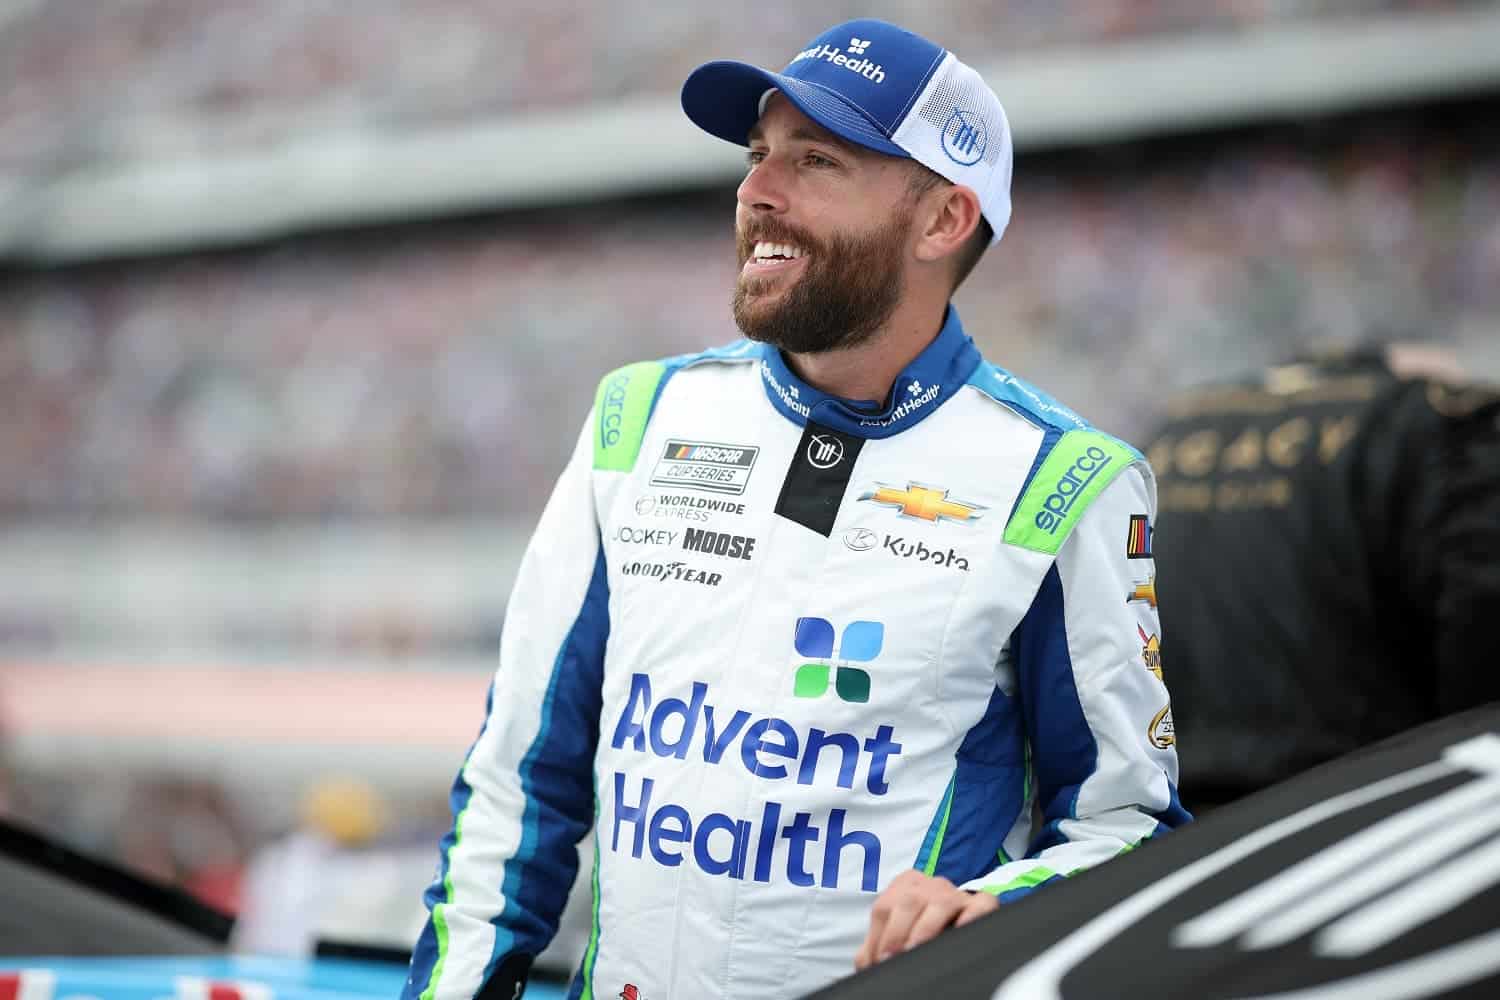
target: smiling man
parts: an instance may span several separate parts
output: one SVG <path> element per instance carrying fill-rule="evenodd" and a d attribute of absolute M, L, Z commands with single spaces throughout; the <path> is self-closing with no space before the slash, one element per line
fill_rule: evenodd
<path fill-rule="evenodd" d="M 1010 132 L 998 99 L 975 72 L 939 46 L 885 22 L 859 19 L 827 30 L 778 74 L 736 62 L 709 62 L 686 80 L 682 106 L 699 127 L 749 150 L 737 204 L 734 318 L 747 339 L 699 354 L 631 365 L 607 375 L 516 579 L 486 722 L 453 788 L 454 825 L 426 900 L 432 915 L 413 955 L 407 998 L 513 998 L 551 934 L 576 871 L 575 842 L 594 831 L 593 928 L 571 997 L 759 998 L 800 996 L 1188 821 L 1178 801 L 1171 703 L 1153 654 L 1160 644 L 1150 543 L 1155 484 L 1142 456 L 980 356 L 948 298 L 1009 222 Z"/>

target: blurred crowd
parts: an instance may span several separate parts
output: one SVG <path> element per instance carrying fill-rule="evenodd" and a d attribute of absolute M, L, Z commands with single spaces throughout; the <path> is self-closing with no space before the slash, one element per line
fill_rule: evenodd
<path fill-rule="evenodd" d="M 727 304 L 734 273 L 730 191 L 705 195 L 294 240 L 281 245 L 202 256 L 18 273 L 0 287 L 0 515 L 12 523 L 42 514 L 218 518 L 533 517 L 572 446 L 600 373 L 619 363 L 698 349 L 735 338 Z M 1078 405 L 1094 423 L 1129 438 L 1147 425 L 1156 396 L 1175 387 L 1273 362 L 1313 342 L 1347 343 L 1360 337 L 1448 340 L 1482 357 L 1500 340 L 1500 153 L 1475 139 L 1481 124 L 1384 114 L 1368 129 L 1358 123 L 1322 131 L 1271 130 L 1251 135 L 1022 161 L 1017 173 L 1015 222 L 957 297 L 966 325 L 992 359 Z"/>
<path fill-rule="evenodd" d="M 440 787 L 427 794 L 392 794 L 361 778 L 313 771 L 303 784 L 272 788 L 184 775 L 143 775 L 103 766 L 95 770 L 52 772 L 44 776 L 0 770 L 0 820 L 43 833 L 75 850 L 121 867 L 151 881 L 181 888 L 202 902 L 237 918 L 230 945 L 236 950 L 259 954 L 307 955 L 323 939 L 376 946 L 409 947 L 425 915 L 420 896 L 431 876 L 437 841 L 451 821 Z"/>
<path fill-rule="evenodd" d="M 217 151 L 333 129 L 423 126 L 504 113 L 538 111 L 624 95 L 673 92 L 691 67 L 722 52 L 778 66 L 829 23 L 849 17 L 882 16 L 952 45 L 958 38 L 978 62 L 1052 46 L 1154 36 L 1231 31 L 1312 18 L 1353 18 L 1380 11 L 1440 11 L 1493 0 L 863 0 L 811 6 L 788 0 L 745 5 L 715 5 L 676 0 L 646 6 L 574 0 L 547 3 L 477 0 L 252 0 L 119 0 L 96 4 L 0 0 L 0 172 L 45 175 L 97 158 Z"/>

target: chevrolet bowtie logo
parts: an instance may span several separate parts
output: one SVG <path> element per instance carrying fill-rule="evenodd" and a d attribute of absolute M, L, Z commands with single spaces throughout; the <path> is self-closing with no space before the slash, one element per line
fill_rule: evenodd
<path fill-rule="evenodd" d="M 897 507 L 901 514 L 933 522 L 943 519 L 966 522 L 978 519 L 986 511 L 984 507 L 946 499 L 948 490 L 923 486 L 909 482 L 905 490 L 879 483 L 875 490 L 862 494 L 858 499 Z"/>

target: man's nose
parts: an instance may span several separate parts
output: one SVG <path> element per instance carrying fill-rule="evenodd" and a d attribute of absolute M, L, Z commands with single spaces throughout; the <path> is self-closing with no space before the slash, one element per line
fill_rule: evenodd
<path fill-rule="evenodd" d="M 739 204 L 754 211 L 777 214 L 785 211 L 787 207 L 785 168 L 775 157 L 768 155 L 750 169 L 738 188 L 737 197 Z"/>

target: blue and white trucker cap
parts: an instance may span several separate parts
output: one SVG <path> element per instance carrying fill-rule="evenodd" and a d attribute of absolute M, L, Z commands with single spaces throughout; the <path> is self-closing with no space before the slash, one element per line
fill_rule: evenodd
<path fill-rule="evenodd" d="M 1000 100 L 979 74 L 940 46 L 895 25 L 875 19 L 857 19 L 830 28 L 794 57 L 780 74 L 736 61 L 713 61 L 696 68 L 684 83 L 681 100 L 686 115 L 707 133 L 740 145 L 748 145 L 748 133 L 758 120 L 772 92 L 780 91 L 804 114 L 843 139 L 888 155 L 913 158 L 950 181 L 974 189 L 998 243 L 1011 215 L 1012 138 Z"/>

